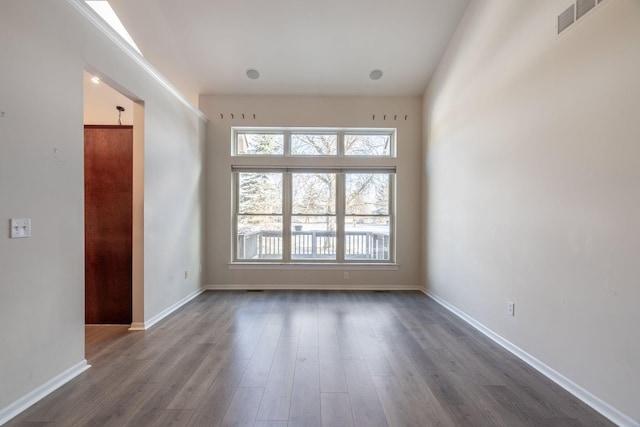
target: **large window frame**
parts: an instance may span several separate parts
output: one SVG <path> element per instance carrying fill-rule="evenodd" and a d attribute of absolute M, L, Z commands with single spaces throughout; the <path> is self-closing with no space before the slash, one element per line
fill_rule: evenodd
<path fill-rule="evenodd" d="M 342 265 L 357 264 L 396 264 L 396 231 L 395 192 L 396 186 L 396 129 L 380 129 L 342 128 L 338 129 L 314 128 L 232 128 L 232 153 L 233 160 L 231 169 L 233 193 L 232 203 L 231 246 L 231 263 L 236 264 L 311 264 L 315 265 L 338 264 Z M 280 225 L 281 241 L 280 256 L 255 258 L 252 254 L 244 256 L 245 234 L 239 234 L 239 221 L 251 215 L 267 217 L 274 212 L 242 212 L 240 199 L 241 189 L 241 173 L 243 177 L 258 174 L 281 174 L 281 193 Z M 326 214 L 318 213 L 304 213 L 294 210 L 294 181 L 298 174 L 312 176 L 330 176 L 335 178 L 334 211 Z M 292 224 L 293 218 L 308 217 L 330 217 L 336 222 L 331 235 L 334 240 L 333 254 L 316 257 L 306 257 L 298 253 L 299 230 L 294 230 Z M 378 212 L 348 213 L 346 200 L 347 182 L 350 176 L 388 176 L 376 188 L 386 189 L 386 193 L 379 203 L 386 208 Z M 336 146 L 333 154 L 291 154 L 292 134 L 335 136 Z M 252 134 L 283 135 L 283 148 L 279 154 L 242 153 L 238 148 L 239 139 Z M 345 141 L 350 135 L 381 136 L 390 145 L 372 155 L 345 155 Z M 367 252 L 362 255 L 347 251 L 357 233 L 352 230 L 357 221 L 371 227 L 380 227 L 380 231 L 368 232 Z M 352 222 L 351 226 L 346 224 L 347 219 Z"/>
<path fill-rule="evenodd" d="M 231 152 L 233 157 L 262 158 L 279 158 L 277 157 L 310 158 L 381 159 L 387 159 L 396 158 L 396 138 L 397 130 L 392 128 L 341 128 L 337 129 L 329 128 L 264 128 L 242 127 L 232 127 Z M 318 155 L 298 154 L 292 154 L 292 135 L 335 135 L 337 138 L 337 148 L 335 154 L 322 154 Z M 367 154 L 351 154 L 345 153 L 345 140 L 350 136 L 359 136 L 357 135 L 370 136 L 384 136 L 389 137 L 389 152 L 385 154 L 365 155 Z M 253 135 L 253 134 L 266 135 L 283 136 L 283 148 L 282 153 L 270 153 L 266 154 L 250 153 L 243 153 L 239 146 L 239 141 L 242 136 Z"/>

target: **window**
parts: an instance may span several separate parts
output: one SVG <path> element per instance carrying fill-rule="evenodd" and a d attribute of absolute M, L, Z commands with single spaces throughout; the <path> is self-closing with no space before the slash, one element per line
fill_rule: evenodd
<path fill-rule="evenodd" d="M 349 156 L 391 156 L 391 134 L 347 134 L 345 137 L 345 154 Z"/>
<path fill-rule="evenodd" d="M 320 135 L 300 134 L 291 134 L 291 154 L 294 155 L 316 156 L 329 155 L 337 155 L 337 135 L 335 134 Z"/>
<path fill-rule="evenodd" d="M 395 157 L 394 142 L 395 131 L 391 129 L 359 130 L 342 130 L 338 131 L 294 129 L 290 130 L 270 129 L 257 129 L 235 128 L 233 132 L 233 155 L 238 156 L 301 156 L 372 157 Z"/>
<path fill-rule="evenodd" d="M 86 4 L 92 8 L 101 18 L 133 48 L 142 55 L 141 51 L 137 46 L 128 32 L 111 6 L 108 1 L 103 0 L 99 1 L 86 1 Z"/>
<path fill-rule="evenodd" d="M 249 172 L 237 174 L 238 186 L 237 219 L 238 239 L 238 259 L 245 259 L 252 258 L 259 253 L 261 259 L 272 259 L 281 260 L 283 255 L 282 246 L 283 207 L 282 199 L 283 191 L 283 178 L 282 173 Z M 259 252 L 255 251 L 259 248 L 255 244 L 260 244 Z"/>
<path fill-rule="evenodd" d="M 378 173 L 347 173 L 345 177 L 345 259 L 360 259 L 365 254 L 374 254 L 376 258 L 388 259 L 388 254 L 391 218 L 390 213 L 390 187 L 391 175 Z"/>
<path fill-rule="evenodd" d="M 236 151 L 238 155 L 282 155 L 284 152 L 284 135 L 275 133 L 246 133 L 242 132 L 237 134 L 235 139 Z"/>
<path fill-rule="evenodd" d="M 233 136 L 234 155 L 239 159 L 232 168 L 234 187 L 233 246 L 233 261 L 239 262 L 384 263 L 394 262 L 394 205 L 393 200 L 395 180 L 394 142 L 395 132 L 391 130 L 313 130 L 235 129 Z M 388 158 L 382 167 L 376 157 Z"/>
<path fill-rule="evenodd" d="M 290 174 L 292 183 L 291 234 L 291 259 L 315 259 L 336 260 L 337 246 L 336 232 L 337 228 L 336 201 L 336 173 L 301 173 L 295 172 Z"/>

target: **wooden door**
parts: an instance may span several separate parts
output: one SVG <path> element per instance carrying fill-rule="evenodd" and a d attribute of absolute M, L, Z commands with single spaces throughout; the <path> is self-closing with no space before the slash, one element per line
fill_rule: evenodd
<path fill-rule="evenodd" d="M 132 317 L 132 202 L 133 146 L 133 126 L 86 125 L 84 131 L 85 152 L 84 157 L 85 179 L 85 323 L 90 324 L 130 324 Z"/>

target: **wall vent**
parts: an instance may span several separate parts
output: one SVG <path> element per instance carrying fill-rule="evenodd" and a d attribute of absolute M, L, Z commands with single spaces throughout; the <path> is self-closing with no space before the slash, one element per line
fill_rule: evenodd
<path fill-rule="evenodd" d="M 573 4 L 558 16 L 558 34 L 559 34 L 570 26 L 575 22 L 575 5 Z"/>
<path fill-rule="evenodd" d="M 576 19 L 580 19 L 583 16 L 589 11 L 595 7 L 595 0 L 577 0 L 576 7 L 577 5 L 576 15 Z"/>
<path fill-rule="evenodd" d="M 557 27 L 557 34 L 561 33 L 581 18 L 592 10 L 598 5 L 605 3 L 605 0 L 576 0 L 576 2 L 569 7 L 558 16 Z"/>

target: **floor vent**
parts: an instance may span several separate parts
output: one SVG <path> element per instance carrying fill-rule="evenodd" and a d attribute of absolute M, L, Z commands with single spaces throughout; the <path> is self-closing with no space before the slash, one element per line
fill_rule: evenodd
<path fill-rule="evenodd" d="M 262 289 L 247 289 L 246 292 L 264 292 L 264 290 Z"/>
<path fill-rule="evenodd" d="M 558 16 L 558 35 L 570 26 L 575 22 L 575 5 L 572 5 Z"/>

